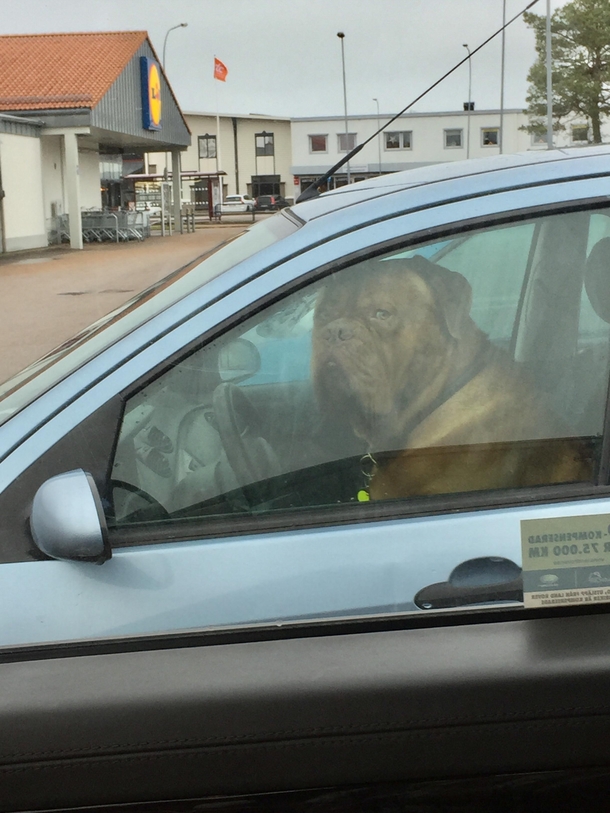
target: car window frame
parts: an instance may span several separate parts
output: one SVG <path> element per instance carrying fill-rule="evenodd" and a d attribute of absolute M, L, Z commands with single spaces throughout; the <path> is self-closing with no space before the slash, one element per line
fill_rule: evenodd
<path fill-rule="evenodd" d="M 234 537 L 238 535 L 330 527 L 334 525 L 356 524 L 417 517 L 481 511 L 503 507 L 513 507 L 574 499 L 602 498 L 610 492 L 610 484 L 602 479 L 602 471 L 606 471 L 603 457 L 599 467 L 599 475 L 595 483 L 560 484 L 531 487 L 418 497 L 397 501 L 317 506 L 269 512 L 265 514 L 192 517 L 177 518 L 175 522 L 152 522 L 141 527 L 124 526 L 110 530 L 111 545 L 120 548 L 141 544 L 151 544 L 151 531 L 159 536 L 152 544 L 176 540 Z M 122 394 L 125 401 L 203 345 L 213 341 L 242 322 L 245 314 L 249 317 L 273 304 L 288 293 L 294 293 L 334 272 L 347 268 L 363 259 L 371 259 L 389 252 L 406 250 L 422 240 L 411 234 L 406 243 L 398 240 L 344 257 L 340 264 L 331 263 L 316 269 L 299 279 L 292 290 L 276 292 L 245 309 L 205 338 L 193 343 L 166 363 L 154 377 L 139 382 Z M 541 213 L 524 210 L 517 216 L 498 217 L 484 222 L 486 226 L 512 225 L 545 215 L 569 213 L 572 209 L 557 208 L 552 214 L 547 208 Z M 536 221 L 511 338 L 511 350 L 525 294 L 541 222 Z M 426 242 L 440 241 L 456 233 L 468 240 L 468 234 L 484 228 L 480 221 L 471 221 L 465 229 L 454 224 L 450 229 L 426 234 Z M 576 211 L 595 211 L 608 206 L 577 207 Z M 605 450 L 609 445 L 606 429 L 602 443 Z"/>
<path fill-rule="evenodd" d="M 485 198 L 486 212 L 480 213 L 480 199 L 454 203 L 374 221 L 362 229 L 343 232 L 326 241 L 312 245 L 309 249 L 265 269 L 264 276 L 249 277 L 242 285 L 228 285 L 228 294 L 217 299 L 115 369 L 40 427 L 0 465 L 0 484 L 13 481 L 66 434 L 65 425 L 76 425 L 115 394 L 125 398 L 160 375 L 171 364 L 188 354 L 193 346 L 207 343 L 242 320 L 281 298 L 290 291 L 297 290 L 329 273 L 350 265 L 366 256 L 380 255 L 398 247 L 404 249 L 427 240 L 437 240 L 492 225 L 515 222 L 546 214 L 607 208 L 607 198 L 590 194 L 591 188 L 605 179 L 589 179 L 578 187 L 589 194 L 578 201 L 571 195 L 569 201 L 548 200 L 558 188 L 542 187 L 526 191 L 527 203 L 537 196 L 547 199 L 528 206 L 510 206 L 514 200 L 525 204 L 523 191 L 503 191 Z M 543 486 L 528 490 L 517 489 L 515 493 L 482 492 L 464 497 L 422 498 L 409 503 L 411 511 L 405 514 L 404 504 L 376 504 L 372 507 L 352 506 L 300 512 L 299 528 L 325 527 L 350 522 L 357 523 L 415 516 L 427 516 L 459 511 L 475 511 L 496 507 L 603 497 L 610 493 L 607 483 L 610 472 L 610 440 L 606 430 L 602 447 L 599 484 Z M 281 517 L 257 517 L 255 521 L 233 517 L 225 536 L 247 533 L 259 533 L 293 527 L 295 518 L 287 514 Z M 144 532 L 131 530 L 111 535 L 114 548 L 179 540 L 167 527 L 153 541 L 150 534 L 155 529 L 148 527 Z M 219 534 L 213 521 L 207 520 L 197 527 L 197 537 L 203 539 Z M 144 359 L 149 366 L 138 378 L 130 370 Z M 205 331 L 200 329 L 201 317 L 211 316 L 211 323 Z M 25 490 L 33 494 L 40 483 L 33 479 Z M 378 240 L 372 245 L 367 237 L 372 229 Z M 238 274 L 240 269 L 230 269 L 229 279 Z M 429 500 L 443 500 L 435 509 Z M 464 217 L 464 208 L 473 210 L 470 217 Z M 347 253 L 342 247 L 347 243 L 352 250 Z M 572 183 L 565 186 L 574 192 Z"/>

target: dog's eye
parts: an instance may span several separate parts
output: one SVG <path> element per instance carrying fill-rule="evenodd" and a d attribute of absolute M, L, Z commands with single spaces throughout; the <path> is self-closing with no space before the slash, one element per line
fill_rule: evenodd
<path fill-rule="evenodd" d="M 387 320 L 391 315 L 391 313 L 387 310 L 382 309 L 378 309 L 375 313 L 375 318 L 381 320 Z"/>

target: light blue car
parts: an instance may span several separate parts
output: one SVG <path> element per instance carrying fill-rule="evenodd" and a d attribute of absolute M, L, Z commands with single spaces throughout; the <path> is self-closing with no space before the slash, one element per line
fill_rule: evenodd
<path fill-rule="evenodd" d="M 532 153 L 436 166 L 381 177 L 322 195 L 265 219 L 182 275 L 141 295 L 3 386 L 0 395 L 0 647 L 231 627 L 306 622 L 311 619 L 450 612 L 456 608 L 514 608 L 601 601 L 609 594 L 610 450 L 606 428 L 610 315 L 610 147 Z M 466 333 L 480 349 L 470 360 Z M 490 363 L 496 371 L 493 387 L 487 374 Z"/>

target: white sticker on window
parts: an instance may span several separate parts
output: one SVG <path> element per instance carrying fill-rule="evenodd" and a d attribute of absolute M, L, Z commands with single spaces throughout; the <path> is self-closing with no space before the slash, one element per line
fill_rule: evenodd
<path fill-rule="evenodd" d="M 610 601 L 610 513 L 590 516 L 564 517 L 521 521 L 524 607 L 537 607 L 584 604 Z"/>

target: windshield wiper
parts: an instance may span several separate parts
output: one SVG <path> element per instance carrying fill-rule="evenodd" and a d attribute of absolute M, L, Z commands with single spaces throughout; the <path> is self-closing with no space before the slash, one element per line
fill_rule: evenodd
<path fill-rule="evenodd" d="M 356 155 L 371 141 L 450 75 L 515 21 L 540 0 L 532 0 L 528 5 L 508 21 L 436 81 L 389 120 L 368 138 L 353 149 L 344 157 L 321 176 L 310 184 L 297 198 L 296 204 L 318 196 L 321 192 L 326 191 L 326 187 L 333 174 Z"/>

